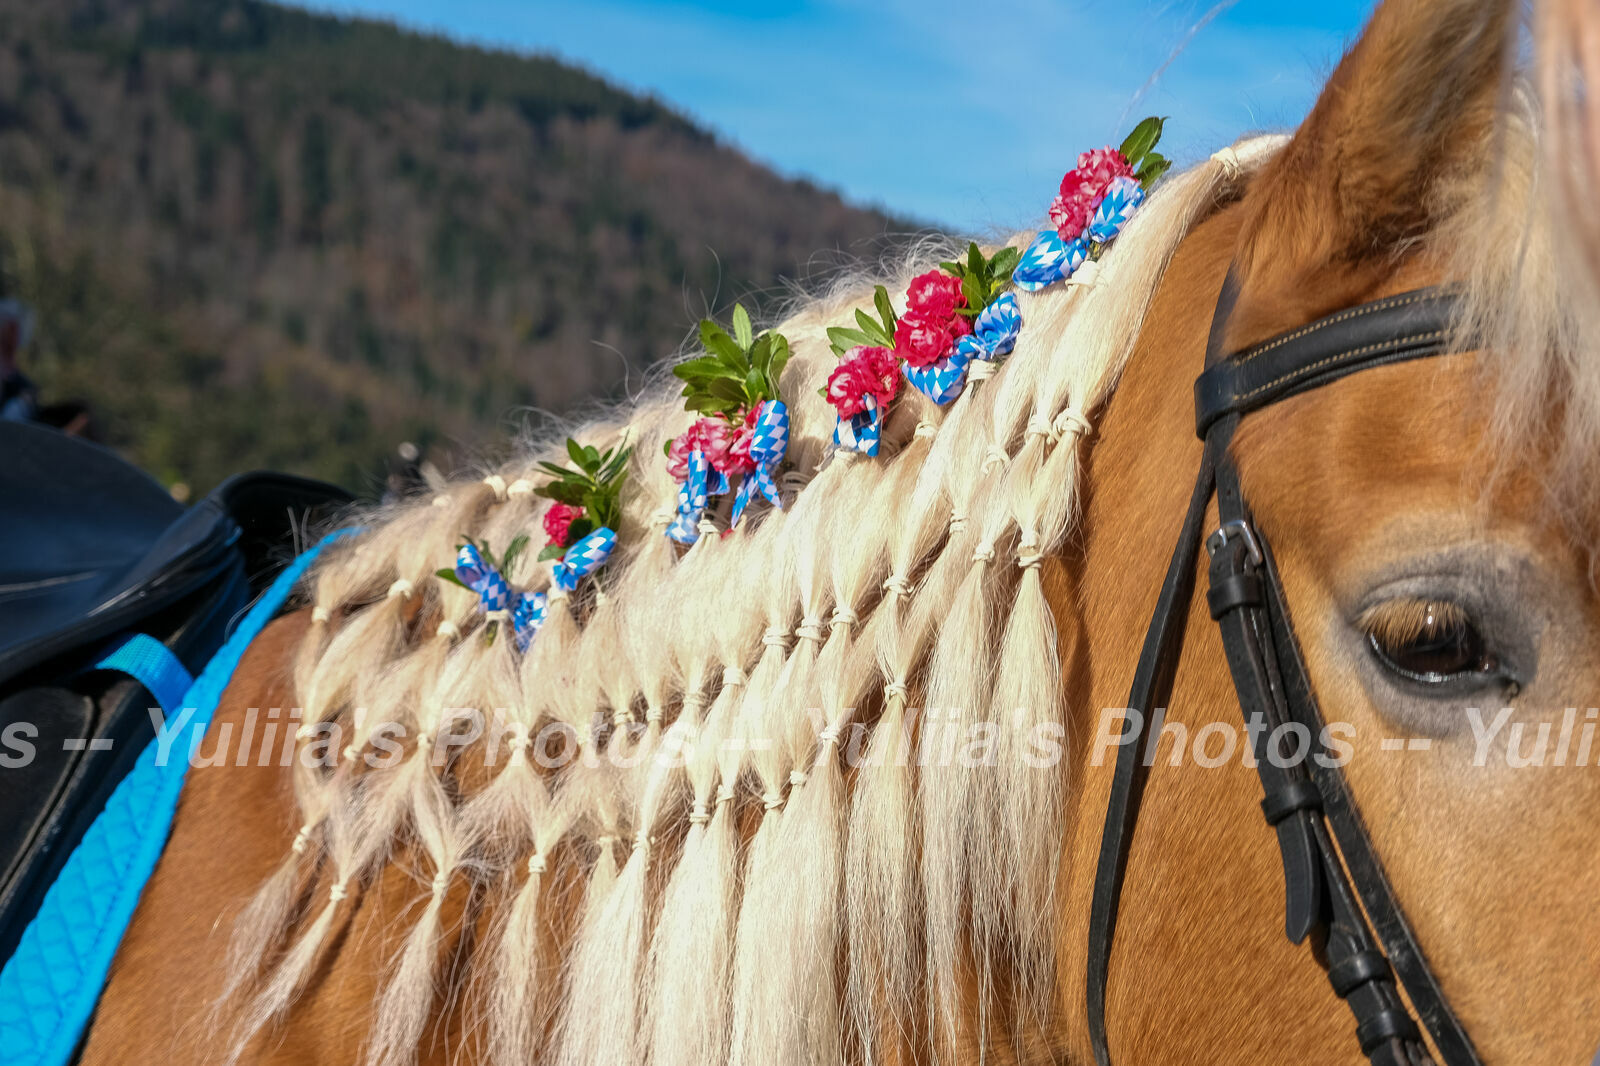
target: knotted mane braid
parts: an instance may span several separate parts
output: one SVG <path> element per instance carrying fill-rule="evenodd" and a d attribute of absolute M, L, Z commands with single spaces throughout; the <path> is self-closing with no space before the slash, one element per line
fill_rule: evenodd
<path fill-rule="evenodd" d="M 307 588 L 312 611 L 293 670 L 303 716 L 303 758 L 293 772 L 301 826 L 281 864 L 236 924 L 226 998 L 237 1003 L 234 1055 L 306 992 L 353 900 L 392 862 L 417 871 L 423 896 L 382 986 L 367 1052 L 369 1064 L 411 1063 L 440 1004 L 446 899 L 469 896 L 493 916 L 463 978 L 494 1063 L 702 1065 L 837 1062 L 848 1047 L 872 1058 L 895 1041 L 946 1049 L 971 1030 L 962 990 L 974 980 L 991 1003 L 1005 983 L 1020 1025 L 1052 995 L 1054 886 L 1065 781 L 1062 763 L 1040 769 L 1035 739 L 1065 722 L 1056 632 L 1041 573 L 1074 527 L 1085 438 L 1127 359 L 1156 286 L 1180 238 L 1241 185 L 1281 141 L 1253 139 L 1163 183 L 1092 273 L 1018 300 L 1026 328 L 1000 372 L 977 374 L 945 409 L 915 395 L 890 409 L 878 458 L 829 451 L 834 411 L 815 393 L 835 364 L 824 329 L 871 300 L 871 285 L 843 284 L 780 324 L 794 351 L 786 376 L 792 420 L 784 510 L 764 509 L 730 537 L 704 536 L 684 554 L 664 537 L 677 493 L 659 455 L 690 419 L 666 390 L 574 434 L 586 445 L 633 447 L 615 555 L 582 591 L 563 595 L 528 557 L 506 579 L 550 594 L 548 617 L 526 654 L 487 634 L 476 595 L 436 577 L 463 536 L 498 546 L 539 525 L 546 507 L 536 460 L 560 460 L 552 447 L 372 518 L 319 564 Z"/>

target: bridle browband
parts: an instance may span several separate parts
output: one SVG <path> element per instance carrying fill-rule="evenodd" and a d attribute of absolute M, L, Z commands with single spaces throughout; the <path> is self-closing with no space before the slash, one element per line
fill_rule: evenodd
<path fill-rule="evenodd" d="M 1263 725 L 1248 731 L 1263 792 L 1262 811 L 1277 836 L 1285 878 L 1285 933 L 1296 945 L 1312 935 L 1316 956 L 1356 1021 L 1356 1039 L 1373 1066 L 1423 1066 L 1432 1062 L 1422 1034 L 1425 1029 L 1446 1066 L 1479 1066 L 1479 1057 L 1431 972 L 1371 843 L 1337 760 L 1269 758 L 1269 738 L 1279 724 L 1299 723 L 1315 738 L 1323 737 L 1323 720 L 1308 678 L 1269 545 L 1251 519 L 1228 448 L 1243 414 L 1368 368 L 1465 350 L 1452 326 L 1459 292 L 1446 286 L 1419 290 L 1352 307 L 1223 359 L 1223 338 L 1238 286 L 1230 269 L 1213 318 L 1204 371 L 1195 384 L 1197 430 L 1204 443 L 1200 471 L 1140 655 L 1127 706 L 1139 715 L 1118 748 L 1091 904 L 1086 998 L 1090 1038 L 1098 1066 L 1110 1066 L 1105 1015 L 1107 980 L 1121 888 L 1155 737 L 1154 712 L 1166 704 L 1181 649 L 1206 510 L 1214 493 L 1221 523 L 1207 538 L 1210 614 L 1217 621 L 1245 723 Z M 1414 1018 L 1398 991 L 1402 986 L 1416 1011 Z"/>

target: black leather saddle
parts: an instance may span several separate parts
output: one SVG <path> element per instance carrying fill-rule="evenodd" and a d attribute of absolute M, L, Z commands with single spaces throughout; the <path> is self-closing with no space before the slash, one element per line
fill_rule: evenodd
<path fill-rule="evenodd" d="M 103 448 L 33 425 L 0 421 L 0 964 L 9 957 L 57 872 L 154 732 L 150 695 L 129 677 L 93 668 L 107 647 L 128 634 L 146 633 L 165 644 L 191 673 L 197 673 L 226 640 L 236 620 L 294 552 L 296 531 L 351 502 L 337 487 L 286 475 L 255 473 L 234 476 L 187 510 L 150 477 Z"/>

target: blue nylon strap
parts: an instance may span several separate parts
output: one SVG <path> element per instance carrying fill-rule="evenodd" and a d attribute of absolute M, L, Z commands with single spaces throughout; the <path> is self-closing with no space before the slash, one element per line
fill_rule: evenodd
<path fill-rule="evenodd" d="M 124 673 L 136 680 L 148 690 L 170 719 L 179 712 L 185 695 L 193 684 L 192 676 L 167 646 L 149 635 L 141 633 L 129 636 L 102 657 L 94 668 Z"/>
<path fill-rule="evenodd" d="M 70 1062 L 96 1004 L 114 956 L 142 892 L 164 848 L 190 759 L 203 737 L 220 698 L 247 647 L 276 614 L 310 564 L 327 544 L 356 530 L 334 532 L 292 562 L 247 613 L 231 637 L 184 693 L 172 698 L 178 680 L 168 665 L 144 678 L 123 664 L 105 667 L 125 670 L 145 684 L 168 711 L 168 721 L 119 785 L 71 855 L 0 975 L 0 1061 L 10 1066 L 63 1066 Z M 160 664 L 160 656 L 133 650 L 125 660 L 137 669 Z"/>

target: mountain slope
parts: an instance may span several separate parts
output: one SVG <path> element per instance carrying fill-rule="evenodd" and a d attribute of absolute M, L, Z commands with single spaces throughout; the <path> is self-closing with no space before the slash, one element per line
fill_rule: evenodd
<path fill-rule="evenodd" d="M 0 286 L 39 307 L 39 332 L 24 365 L 50 399 L 88 398 L 110 441 L 162 477 L 203 489 L 234 470 L 271 465 L 369 488 L 400 439 L 459 455 L 495 438 L 528 407 L 557 411 L 619 391 L 625 378 L 673 353 L 703 310 L 812 272 L 815 256 L 875 254 L 884 235 L 911 227 L 756 165 L 659 103 L 630 95 L 554 60 L 485 51 L 368 22 L 332 18 L 245 0 L 0 1 Z"/>

